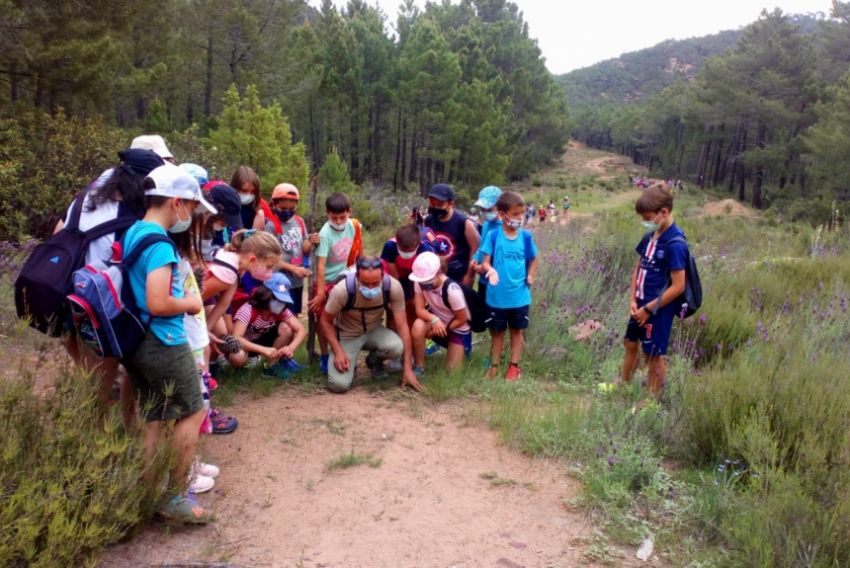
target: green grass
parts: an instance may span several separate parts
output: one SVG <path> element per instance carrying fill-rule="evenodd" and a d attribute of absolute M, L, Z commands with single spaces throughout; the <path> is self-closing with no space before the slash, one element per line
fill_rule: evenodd
<path fill-rule="evenodd" d="M 332 459 L 327 463 L 325 469 L 329 472 L 337 471 L 359 466 L 366 465 L 372 468 L 377 468 L 381 466 L 383 462 L 382 458 L 374 456 L 372 453 L 357 453 L 353 450 L 349 452 Z"/>

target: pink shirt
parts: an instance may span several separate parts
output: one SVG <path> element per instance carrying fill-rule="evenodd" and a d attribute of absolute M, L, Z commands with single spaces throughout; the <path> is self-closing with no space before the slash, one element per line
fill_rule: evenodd
<path fill-rule="evenodd" d="M 455 316 L 454 311 L 465 309 L 467 312 L 467 318 L 471 317 L 466 302 L 463 291 L 459 285 L 453 282 L 449 285 L 448 294 L 448 299 L 450 306 L 446 306 L 443 301 L 442 288 L 449 280 L 445 280 L 442 286 L 427 291 L 422 290 L 419 283 L 414 283 L 414 293 L 423 295 L 425 301 L 429 306 L 429 311 L 441 320 L 447 326 Z M 460 335 L 465 335 L 471 332 L 470 326 L 468 322 L 452 331 Z"/>

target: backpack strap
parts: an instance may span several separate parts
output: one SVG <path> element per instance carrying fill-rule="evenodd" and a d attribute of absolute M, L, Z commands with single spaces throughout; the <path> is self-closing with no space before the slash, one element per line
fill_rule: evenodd
<path fill-rule="evenodd" d="M 351 221 L 354 227 L 355 232 L 354 237 L 347 261 L 346 267 L 354 265 L 363 252 L 362 229 L 361 223 L 356 219 L 352 218 Z"/>
<path fill-rule="evenodd" d="M 672 278 L 668 278 L 668 281 L 663 288 L 659 296 L 655 307 L 652 312 L 652 315 L 656 315 L 659 309 L 660 299 L 672 283 Z M 675 243 L 673 242 L 680 243 L 685 244 L 685 245 L 689 255 L 690 253 L 687 241 L 684 237 L 678 235 L 666 241 L 666 244 Z"/>
<path fill-rule="evenodd" d="M 347 301 L 344 307 L 343 306 L 343 311 L 347 311 L 352 310 L 356 301 L 356 287 L 355 274 L 347 274 L 345 278 L 347 295 Z"/>
<path fill-rule="evenodd" d="M 382 281 L 382 287 L 384 307 L 388 307 L 390 303 L 391 281 L 389 275 L 384 274 Z"/>
<path fill-rule="evenodd" d="M 76 197 L 71 208 L 71 213 L 68 224 L 64 228 L 70 231 L 78 231 L 84 201 L 88 191 L 86 190 L 79 193 Z"/>
<path fill-rule="evenodd" d="M 176 248 L 172 240 L 165 235 L 159 234 L 150 234 L 142 238 L 133 248 L 129 254 L 125 254 L 121 262 L 123 266 L 128 268 L 134 265 L 139 259 L 142 254 L 149 248 L 155 244 L 160 243 L 168 243 L 172 248 L 176 250 Z"/>
<path fill-rule="evenodd" d="M 307 230 L 305 222 L 301 216 L 295 214 L 294 218 L 300 227 L 302 232 L 302 236 L 306 238 L 310 235 L 309 234 Z"/>
<path fill-rule="evenodd" d="M 452 313 L 456 310 L 451 306 L 449 299 L 449 289 L 451 285 L 455 285 L 461 287 L 461 290 L 463 290 L 462 286 L 450 278 L 446 277 L 446 279 L 443 284 L 441 292 L 442 299 L 445 307 L 449 309 Z"/>

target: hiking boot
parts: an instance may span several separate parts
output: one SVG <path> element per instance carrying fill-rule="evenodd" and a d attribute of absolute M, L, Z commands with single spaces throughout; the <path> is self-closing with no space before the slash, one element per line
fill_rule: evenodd
<path fill-rule="evenodd" d="M 496 366 L 492 366 L 487 370 L 486 374 L 486 378 L 489 380 L 493 380 L 497 377 L 499 372 L 499 368 Z"/>
<path fill-rule="evenodd" d="M 200 475 L 195 475 L 190 481 L 189 487 L 188 489 L 190 493 L 195 494 L 205 493 L 213 489 L 215 485 L 215 480 L 211 477 Z"/>
<path fill-rule="evenodd" d="M 320 356 L 320 370 L 323 375 L 328 375 L 329 358 L 329 354 L 324 354 Z"/>
<path fill-rule="evenodd" d="M 509 382 L 518 381 L 521 377 L 521 372 L 520 368 L 517 364 L 511 363 L 509 366 L 505 376 L 505 380 Z"/>
<path fill-rule="evenodd" d="M 281 380 L 287 380 L 291 378 L 292 372 L 286 365 L 285 362 L 281 361 L 265 369 L 263 373 L 264 376 L 269 376 L 277 378 Z"/>
<path fill-rule="evenodd" d="M 160 507 L 157 512 L 164 519 L 176 521 L 181 523 L 201 525 L 210 522 L 212 514 L 196 502 L 191 496 L 176 495 L 166 499 Z"/>

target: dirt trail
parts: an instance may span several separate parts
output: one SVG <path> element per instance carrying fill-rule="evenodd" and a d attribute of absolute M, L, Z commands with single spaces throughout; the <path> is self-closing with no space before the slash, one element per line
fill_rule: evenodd
<path fill-rule="evenodd" d="M 469 419 L 462 403 L 433 404 L 423 397 L 409 397 L 396 390 L 373 394 L 361 386 L 342 397 L 323 393 L 305 394 L 294 388 L 279 389 L 266 398 L 241 397 L 226 411 L 240 418 L 240 428 L 232 436 L 203 438 L 201 451 L 204 459 L 223 469 L 213 492 L 198 499 L 215 510 L 217 522 L 202 528 L 176 529 L 153 523 L 128 542 L 112 546 L 102 557 L 100 568 L 204 566 L 219 562 L 233 566 L 354 568 L 405 567 L 466 568 L 489 566 L 508 568 L 596 566 L 589 558 L 601 529 L 570 505 L 578 498 L 578 484 L 567 476 L 564 462 L 533 459 L 505 447 L 494 432 Z M 367 464 L 329 472 L 327 466 L 332 460 L 351 452 L 368 456 L 376 467 Z M 635 199 L 636 191 L 613 194 L 589 209 L 594 213 Z M 623 551 L 616 555 L 616 566 L 654 566 L 634 560 L 634 550 Z M 577 167 L 592 171 L 606 163 L 597 153 Z"/>
<path fill-rule="evenodd" d="M 239 430 L 232 436 L 204 440 L 204 457 L 223 468 L 215 491 L 198 499 L 215 508 L 218 522 L 208 527 L 170 531 L 153 524 L 130 542 L 113 546 L 102 558 L 101 568 L 172 565 L 199 562 L 229 562 L 240 566 L 387 567 L 559 566 L 594 565 L 585 560 L 593 530 L 585 517 L 568 506 L 577 495 L 575 482 L 567 477 L 563 462 L 530 459 L 500 445 L 495 433 L 480 426 L 469 426 L 458 404 L 432 406 L 421 400 L 411 402 L 396 391 L 374 395 L 361 388 L 341 397 L 328 394 L 305 395 L 294 389 L 281 389 L 265 399 L 242 401 L 230 410 L 242 420 Z M 328 472 L 328 462 L 352 451 L 382 460 L 377 467 L 364 465 Z"/>

